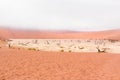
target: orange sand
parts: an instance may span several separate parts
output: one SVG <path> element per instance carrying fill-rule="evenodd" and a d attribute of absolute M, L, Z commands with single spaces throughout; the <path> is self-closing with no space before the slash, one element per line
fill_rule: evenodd
<path fill-rule="evenodd" d="M 103 54 L 89 53 L 83 54 L 85 53 L 64 53 L 46 52 L 40 52 L 24 50 L 6 49 L 0 49 L 0 80 L 120 80 L 120 65 L 119 63 L 120 59 L 120 55 L 110 54 Z"/>

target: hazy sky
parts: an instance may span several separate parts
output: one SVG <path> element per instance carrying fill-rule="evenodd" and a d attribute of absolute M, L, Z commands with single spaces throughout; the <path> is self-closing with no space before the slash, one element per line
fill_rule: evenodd
<path fill-rule="evenodd" d="M 0 0 L 0 25 L 3 26 L 8 26 L 21 28 L 36 29 L 56 29 L 79 30 L 100 30 L 111 29 L 120 28 L 120 0 Z"/>

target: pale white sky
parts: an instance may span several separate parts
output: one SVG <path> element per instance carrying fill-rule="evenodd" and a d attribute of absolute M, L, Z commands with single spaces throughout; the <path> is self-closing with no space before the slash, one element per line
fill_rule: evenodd
<path fill-rule="evenodd" d="M 17 28 L 34 29 L 55 29 L 59 30 L 63 29 L 68 30 L 100 30 L 111 29 L 120 28 L 120 0 L 0 0 L 0 25 L 3 26 L 8 26 Z"/>

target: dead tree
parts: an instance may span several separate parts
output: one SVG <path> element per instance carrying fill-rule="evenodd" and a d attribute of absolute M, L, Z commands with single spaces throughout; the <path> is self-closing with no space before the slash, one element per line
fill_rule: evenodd
<path fill-rule="evenodd" d="M 8 47 L 11 48 L 11 44 L 8 44 Z"/>
<path fill-rule="evenodd" d="M 96 48 L 99 54 L 100 53 L 105 53 L 107 49 L 108 48 L 100 48 L 99 46 L 97 47 Z"/>
<path fill-rule="evenodd" d="M 33 43 L 36 44 L 38 43 L 38 40 L 34 40 Z"/>
<path fill-rule="evenodd" d="M 97 40 L 95 41 L 95 45 L 97 45 L 97 47 L 96 48 L 99 53 L 105 53 L 107 49 L 106 47 L 105 49 L 106 41 L 104 40 Z"/>
<path fill-rule="evenodd" d="M 46 41 L 47 45 L 51 44 L 49 42 L 49 41 Z"/>

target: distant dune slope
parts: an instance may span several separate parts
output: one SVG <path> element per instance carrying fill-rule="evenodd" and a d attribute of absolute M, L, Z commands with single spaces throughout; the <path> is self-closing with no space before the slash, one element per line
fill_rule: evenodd
<path fill-rule="evenodd" d="M 5 28 L 0 28 L 0 38 L 7 38 L 5 39 L 12 38 L 26 38 L 24 39 L 34 38 L 38 39 L 39 38 L 45 39 L 47 38 L 62 39 L 115 39 L 120 40 L 120 29 L 116 30 L 101 31 L 95 32 L 79 32 L 65 31 L 67 32 L 63 31 L 64 32 L 60 31 L 61 32 L 53 31 L 34 31 L 34 30 L 32 31 L 28 30 L 30 31 L 24 30 L 9 29 Z"/>

